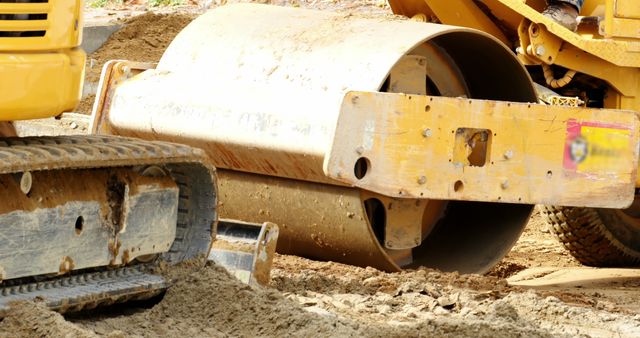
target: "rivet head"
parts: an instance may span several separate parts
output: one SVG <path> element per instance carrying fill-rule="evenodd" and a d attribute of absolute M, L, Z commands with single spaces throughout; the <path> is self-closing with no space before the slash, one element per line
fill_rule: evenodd
<path fill-rule="evenodd" d="M 364 147 L 362 146 L 358 146 L 356 149 L 356 153 L 360 155 L 362 155 L 364 152 Z"/>
<path fill-rule="evenodd" d="M 509 188 L 509 182 L 508 180 L 504 180 L 501 184 L 501 188 L 506 190 L 507 189 Z"/>
<path fill-rule="evenodd" d="M 513 158 L 514 154 L 515 153 L 511 150 L 507 150 L 504 154 L 505 155 L 503 155 L 505 159 L 509 159 Z"/>
<path fill-rule="evenodd" d="M 424 129 L 422 133 L 423 137 L 431 137 L 432 135 L 432 130 L 428 128 L 426 129 Z"/>

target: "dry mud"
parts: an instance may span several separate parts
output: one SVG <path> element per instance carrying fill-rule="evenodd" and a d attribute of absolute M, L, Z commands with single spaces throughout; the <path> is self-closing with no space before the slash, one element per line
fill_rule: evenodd
<path fill-rule="evenodd" d="M 45 309 L 37 303 L 16 304 L 9 316 L 0 323 L 0 336 L 135 337 L 182 336 L 203 337 L 270 337 L 293 336 L 350 337 L 402 337 L 425 336 L 460 337 L 548 337 L 565 336 L 632 337 L 640 335 L 640 312 L 621 307 L 625 301 L 608 296 L 605 290 L 596 291 L 577 288 L 564 290 L 523 288 L 509 285 L 503 277 L 504 269 L 498 268 L 484 276 L 447 273 L 426 269 L 413 270 L 400 273 L 386 273 L 370 268 L 361 268 L 330 262 L 318 262 L 292 256 L 278 255 L 275 260 L 269 287 L 250 287 L 239 282 L 219 267 L 210 265 L 196 272 L 180 267 L 170 271 L 174 284 L 157 304 L 137 303 L 80 314 L 60 315 Z M 528 269 L 546 261 L 556 264 L 564 261 L 566 253 L 555 249 L 555 244 L 545 246 L 548 250 L 529 251 L 533 242 L 541 248 L 552 235 L 546 232 L 538 214 L 534 215 L 521 240 L 509 256 L 522 257 L 528 252 L 532 260 L 506 258 L 499 267 L 521 264 Z M 629 298 L 626 303 L 636 303 L 640 282 Z"/>
<path fill-rule="evenodd" d="M 237 281 L 222 268 L 212 265 L 195 272 L 179 267 L 170 272 L 175 284 L 156 305 L 136 303 L 109 309 L 101 309 L 88 313 L 63 316 L 45 309 L 36 303 L 15 304 L 9 316 L 0 323 L 0 336 L 135 337 L 182 336 L 203 337 L 269 337 L 292 336 L 350 337 L 402 337 L 425 336 L 460 337 L 533 337 L 572 336 L 631 337 L 640 335 L 640 315 L 621 310 L 605 299 L 589 304 L 576 293 L 573 298 L 561 299 L 567 295 L 509 286 L 505 280 L 494 276 L 462 275 L 423 269 L 398 273 L 387 273 L 369 268 L 360 268 L 329 262 L 317 262 L 293 256 L 277 256 L 270 287 L 250 287 Z"/>

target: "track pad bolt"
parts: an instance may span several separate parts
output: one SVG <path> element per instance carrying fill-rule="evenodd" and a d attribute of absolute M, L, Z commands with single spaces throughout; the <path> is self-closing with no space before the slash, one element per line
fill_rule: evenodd
<path fill-rule="evenodd" d="M 25 195 L 29 193 L 32 187 L 32 176 L 30 172 L 25 172 L 21 175 L 20 180 L 20 188 L 21 190 Z"/>

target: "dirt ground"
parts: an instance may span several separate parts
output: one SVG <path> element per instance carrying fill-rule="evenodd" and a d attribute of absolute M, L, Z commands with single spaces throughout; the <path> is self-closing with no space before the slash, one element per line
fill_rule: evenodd
<path fill-rule="evenodd" d="M 578 266 L 545 229 L 544 224 L 536 212 L 519 242 L 498 267 L 485 276 L 445 273 L 427 269 L 412 270 L 399 273 L 386 273 L 370 268 L 361 268 L 330 262 L 319 262 L 293 256 L 277 255 L 269 287 L 250 287 L 234 279 L 222 268 L 210 265 L 197 272 L 172 271 L 174 285 L 158 303 L 137 303 L 80 314 L 61 315 L 50 311 L 35 303 L 16 304 L 9 316 L 0 323 L 0 336 L 24 337 L 41 336 L 94 337 L 149 337 L 170 336 L 214 337 L 295 336 L 346 337 L 413 337 L 426 336 L 449 337 L 554 337 L 558 336 L 631 337 L 640 335 L 640 309 L 624 307 L 637 303 L 640 281 L 637 277 L 624 287 L 611 284 L 595 288 L 536 289 L 510 285 L 504 278 L 522 269 L 541 266 L 564 268 Z M 620 300 L 605 291 L 605 286 L 614 289 L 629 289 L 630 294 Z"/>
<path fill-rule="evenodd" d="M 162 299 L 152 303 L 136 303 L 80 314 L 59 315 L 36 303 L 15 304 L 8 317 L 0 322 L 0 337 L 31 337 L 35 336 L 70 337 L 156 337 L 160 336 L 211 337 L 280 337 L 295 336 L 346 337 L 412 337 L 425 336 L 448 337 L 553 337 L 559 336 L 640 337 L 640 274 L 635 270 L 586 269 L 571 257 L 548 230 L 537 210 L 513 250 L 487 275 L 461 275 L 424 269 L 393 273 L 281 255 L 276 257 L 270 285 L 266 287 L 250 287 L 240 283 L 219 267 L 210 265 L 197 272 L 174 271 L 174 284 Z M 179 13 L 167 14 L 167 9 L 143 14 L 132 19 L 91 57 L 86 81 L 97 81 L 101 65 L 109 59 L 122 58 L 140 61 L 158 61 L 163 51 L 180 29 L 208 6 L 220 5 L 220 0 L 179 9 Z M 282 1 L 277 4 L 345 11 L 384 12 L 389 10 L 383 1 L 356 1 L 315 0 L 311 1 Z M 87 113 L 94 98 L 88 97 L 78 111 Z M 570 277 L 545 282 L 544 277 L 557 275 Z M 144 3 L 135 2 L 136 10 L 144 10 Z"/>

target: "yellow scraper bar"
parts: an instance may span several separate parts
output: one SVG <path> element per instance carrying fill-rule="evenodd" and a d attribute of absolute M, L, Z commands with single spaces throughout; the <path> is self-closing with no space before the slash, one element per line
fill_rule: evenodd
<path fill-rule="evenodd" d="M 392 197 L 421 198 L 616 208 L 628 207 L 634 198 L 639 142 L 639 121 L 634 113 L 625 111 L 551 106 L 535 104 L 368 92 L 351 92 L 345 95 L 332 147 L 325 158 L 324 170 L 327 175 L 339 181 Z"/>

